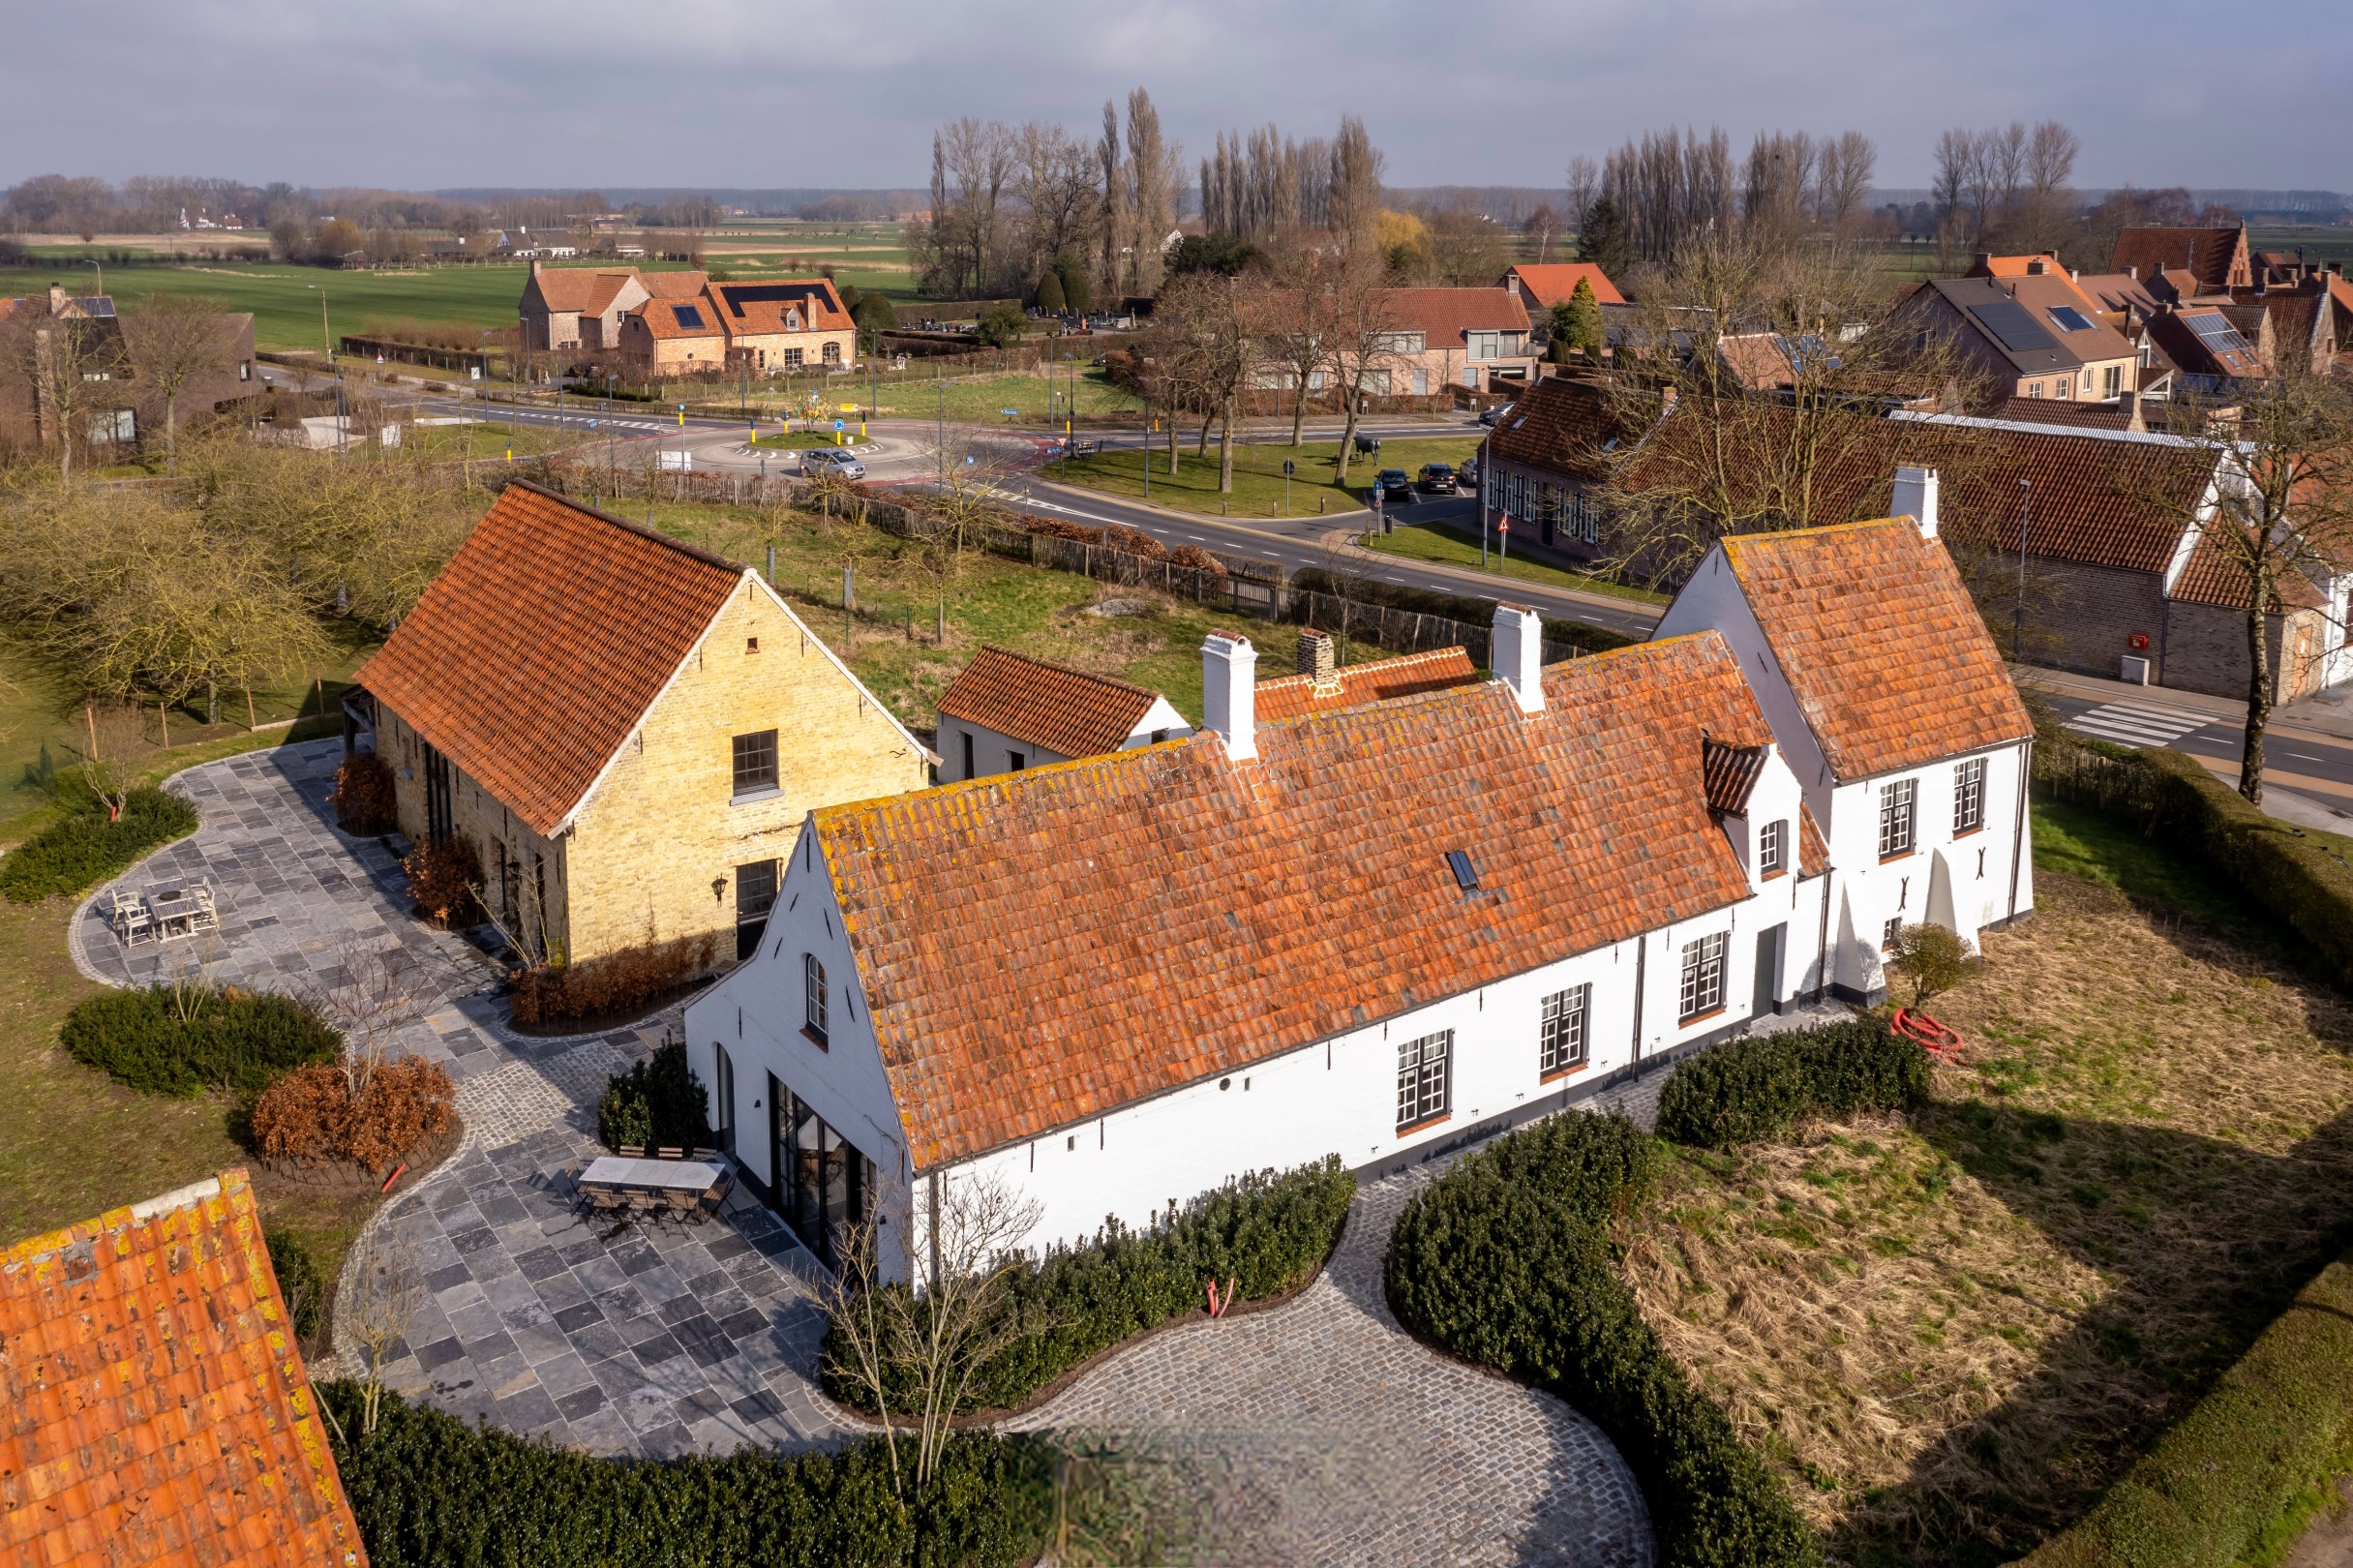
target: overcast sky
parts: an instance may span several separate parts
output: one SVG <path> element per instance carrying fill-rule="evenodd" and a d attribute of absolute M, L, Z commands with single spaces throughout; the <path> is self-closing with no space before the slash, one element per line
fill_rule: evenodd
<path fill-rule="evenodd" d="M 41 172 L 194 174 L 398 188 L 917 186 L 926 178 L 930 127 L 953 115 L 1056 119 L 1086 133 L 1108 96 L 1144 84 L 1192 157 L 1221 127 L 1273 121 L 1301 136 L 1323 133 L 1345 111 L 1363 114 L 1397 184 L 1559 184 L 1565 160 L 1667 122 L 1722 123 L 1740 146 L 1759 128 L 1864 131 L 1879 144 L 1882 186 L 1923 186 L 1941 128 L 2055 116 L 2084 138 L 2076 183 L 2353 189 L 2353 5 L 2344 0 L 2271 0 L 2259 9 L 2166 0 L 1136 0 L 819 6 L 741 0 L 89 0 L 14 7 L 0 62 L 0 182 Z"/>

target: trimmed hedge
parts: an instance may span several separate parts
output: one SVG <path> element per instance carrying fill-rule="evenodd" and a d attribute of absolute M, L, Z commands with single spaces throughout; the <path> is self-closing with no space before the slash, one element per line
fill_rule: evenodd
<path fill-rule="evenodd" d="M 2142 751 L 2140 761 L 2154 774 L 2157 820 L 2183 839 L 2200 860 L 2260 909 L 2296 930 L 2341 975 L 2353 973 L 2353 840 L 2298 828 L 2266 816 L 2193 759 L 2170 748 Z"/>
<path fill-rule="evenodd" d="M 330 1433 L 341 1477 L 374 1568 L 727 1568 L 753 1562 L 768 1568 L 1011 1568 L 1039 1554 L 1050 1518 L 1054 1466 L 1043 1443 L 978 1434 L 952 1435 L 934 1485 L 909 1503 L 895 1495 L 883 1440 L 873 1437 L 836 1453 L 783 1457 L 757 1450 L 657 1462 L 599 1459 L 465 1422 L 385 1392 L 377 1432 L 361 1436 L 360 1388 L 351 1382 L 316 1385 L 342 1431 Z"/>
<path fill-rule="evenodd" d="M 2353 1259 L 2341 1259 L 2324 1270 L 2217 1383 L 2073 1528 L 2046 1542 L 2022 1562 L 2034 1568 L 2230 1568 L 2268 1545 L 2301 1498 L 2328 1484 L 2353 1455 Z"/>
<path fill-rule="evenodd" d="M 1777 1137 L 1804 1116 L 1844 1117 L 1866 1111 L 1917 1109 L 1928 1101 L 1932 1068 L 1920 1044 L 1891 1034 L 1883 1022 L 1857 1018 L 1807 1030 L 1726 1041 L 1678 1065 L 1662 1089 L 1656 1125 L 1660 1135 L 1689 1146 L 1723 1148 Z"/>
<path fill-rule="evenodd" d="M 671 1041 L 656 1048 L 650 1058 L 611 1078 L 598 1109 L 599 1139 L 615 1150 L 626 1144 L 642 1148 L 672 1147 L 686 1149 L 710 1145 L 713 1136 L 707 1120 L 708 1100 L 705 1088 L 690 1068 L 682 1041 Z"/>
<path fill-rule="evenodd" d="M 112 821 L 103 803 L 88 804 L 37 834 L 0 860 L 0 892 L 15 903 L 30 904 L 53 895 L 77 894 L 127 867 L 153 847 L 194 831 L 201 823 L 196 807 L 182 797 L 153 787 L 131 791 L 120 818 Z"/>
<path fill-rule="evenodd" d="M 178 1098 L 193 1098 L 218 1087 L 256 1096 L 284 1073 L 304 1065 L 336 1061 L 343 1045 L 340 1034 L 304 1004 L 276 993 L 226 988 L 217 992 L 158 985 L 142 989 L 110 991 L 87 999 L 71 1011 L 60 1030 L 61 1042 L 75 1060 L 101 1069 L 135 1090 Z"/>
<path fill-rule="evenodd" d="M 1387 1262 L 1388 1299 L 1403 1323 L 1454 1354 L 1554 1393 L 1594 1421 L 1614 1441 L 1645 1492 L 1663 1568 L 1808 1568 L 1822 1561 L 1819 1545 L 1764 1462 L 1739 1441 L 1725 1411 L 1689 1381 L 1641 1316 L 1606 1227 L 1611 1217 L 1647 1192 L 1652 1177 L 1650 1139 L 1623 1118 L 1577 1114 L 1550 1118 L 1466 1157 L 1406 1206 L 1392 1236 Z"/>
<path fill-rule="evenodd" d="M 1016 1407 L 1069 1371 L 1129 1338 L 1205 1306 L 1205 1282 L 1232 1280 L 1238 1300 L 1263 1300 L 1306 1282 L 1330 1253 L 1356 1191 L 1354 1177 L 1332 1156 L 1322 1162 L 1281 1173 L 1259 1172 L 1199 1195 L 1144 1233 L 1132 1232 L 1112 1220 L 1092 1243 L 1051 1250 L 1034 1270 L 1017 1270 L 1008 1279 L 1003 1311 L 1022 1327 L 1002 1349 L 975 1372 L 962 1410 Z M 872 1410 L 871 1395 L 838 1369 L 830 1328 L 825 1361 L 827 1392 L 846 1403 Z M 893 1407 L 912 1407 L 913 1394 L 894 1388 Z"/>

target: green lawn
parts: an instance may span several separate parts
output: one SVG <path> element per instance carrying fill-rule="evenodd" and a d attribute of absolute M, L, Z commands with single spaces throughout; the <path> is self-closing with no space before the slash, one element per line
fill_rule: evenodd
<path fill-rule="evenodd" d="M 1219 492 L 1220 461 L 1214 434 L 1207 455 L 1195 456 L 1196 430 L 1178 438 L 1178 472 L 1171 476 L 1164 443 L 1154 452 L 1149 498 L 1154 504 L 1209 515 L 1268 516 L 1311 516 L 1358 510 L 1377 469 L 1394 467 L 1412 473 L 1431 461 L 1459 464 L 1478 450 L 1477 437 L 1387 438 L 1377 459 L 1358 456 L 1351 464 L 1347 489 L 1335 482 L 1340 442 L 1311 442 L 1297 448 L 1274 443 L 1235 444 L 1234 491 L 1226 496 Z M 1046 467 L 1043 477 L 1131 498 L 1146 497 L 1140 453 L 1132 449 L 1107 452 Z M 1295 463 L 1286 510 L 1282 464 Z"/>
<path fill-rule="evenodd" d="M 1484 570 L 1493 574 L 1550 586 L 1606 594 L 1644 603 L 1664 606 L 1671 596 L 1522 558 L 1504 558 L 1493 540 L 1484 566 L 1477 535 L 1468 529 L 1444 523 L 1414 524 L 1401 521 L 1388 534 L 1370 533 L 1363 537 L 1368 547 L 1377 552 L 1422 560 Z"/>
<path fill-rule="evenodd" d="M 2143 835 L 2134 827 L 2084 805 L 2036 795 L 2030 802 L 2036 868 L 2071 875 L 2119 890 L 2142 907 L 2190 918 L 2245 940 L 2258 931 L 2241 898 L 2189 860 Z"/>

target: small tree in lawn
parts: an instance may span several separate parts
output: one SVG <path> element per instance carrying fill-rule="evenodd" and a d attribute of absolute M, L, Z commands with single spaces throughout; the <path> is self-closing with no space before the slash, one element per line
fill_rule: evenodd
<path fill-rule="evenodd" d="M 1604 325 L 1600 307 L 1589 279 L 1581 277 L 1570 299 L 1552 307 L 1550 357 L 1555 363 L 1569 363 L 1573 355 L 1581 354 L 1588 362 L 1599 363 L 1605 341 Z"/>
<path fill-rule="evenodd" d="M 1913 1008 L 1922 1008 L 1930 998 L 1952 988 L 1974 972 L 1981 962 L 1969 942 L 1948 926 L 1931 922 L 1904 925 L 1898 931 L 1887 966 L 1910 980 L 1914 989 Z"/>

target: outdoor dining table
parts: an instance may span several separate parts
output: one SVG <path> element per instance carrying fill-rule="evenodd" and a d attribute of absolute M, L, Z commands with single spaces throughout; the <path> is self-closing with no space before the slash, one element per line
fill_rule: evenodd
<path fill-rule="evenodd" d="M 151 920 L 168 934 L 176 923 L 185 926 L 194 921 L 199 910 L 199 905 L 192 890 L 181 884 L 151 885 L 145 890 L 144 898 Z"/>
<path fill-rule="evenodd" d="M 594 1160 L 579 1173 L 578 1184 L 582 1196 L 593 1207 L 673 1211 L 706 1217 L 715 1211 L 734 1183 L 731 1171 L 719 1162 L 697 1160 L 665 1160 L 605 1156 Z"/>

